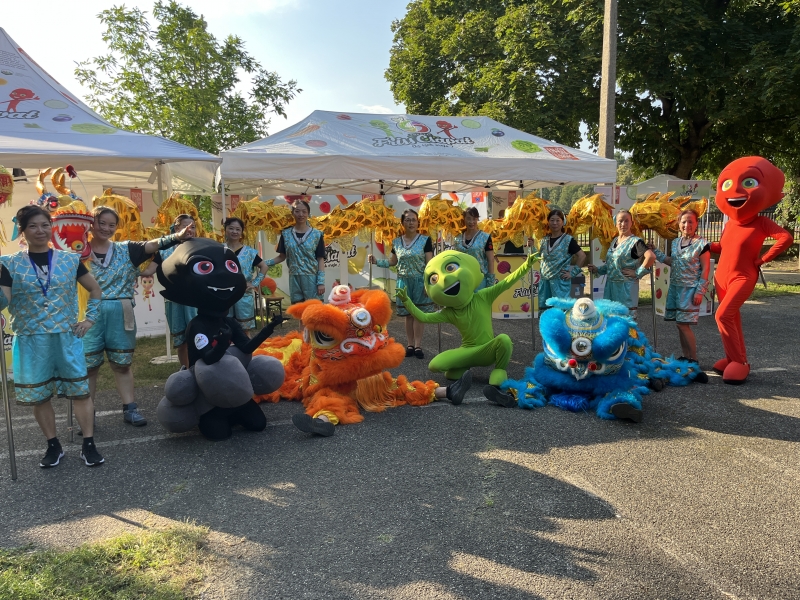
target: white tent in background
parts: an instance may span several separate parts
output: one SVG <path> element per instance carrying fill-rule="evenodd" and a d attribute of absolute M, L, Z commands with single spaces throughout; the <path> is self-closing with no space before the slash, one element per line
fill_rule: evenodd
<path fill-rule="evenodd" d="M 215 156 L 160 137 L 134 133 L 115 128 L 57 82 L 46 72 L 0 28 L 0 164 L 6 167 L 34 170 L 49 167 L 62 167 L 69 163 L 74 166 L 85 184 L 98 183 L 123 187 L 140 187 L 155 183 L 159 165 L 164 165 L 160 170 L 167 191 L 183 191 L 189 193 L 212 193 L 214 176 L 221 160 Z"/>
<path fill-rule="evenodd" d="M 221 153 L 223 159 L 222 172 L 227 190 L 232 193 L 259 193 L 263 196 L 303 194 L 325 194 L 435 192 L 440 188 L 447 193 L 483 190 L 518 190 L 576 183 L 613 183 L 616 179 L 616 161 L 603 158 L 519 131 L 486 117 L 449 117 L 345 113 L 315 111 L 304 120 L 267 138 Z"/>

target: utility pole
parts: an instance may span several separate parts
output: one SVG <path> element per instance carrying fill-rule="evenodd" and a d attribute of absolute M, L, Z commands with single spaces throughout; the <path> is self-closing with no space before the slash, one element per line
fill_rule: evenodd
<path fill-rule="evenodd" d="M 615 124 L 616 59 L 617 41 L 617 0 L 605 0 L 601 81 L 600 109 L 599 122 L 599 142 L 598 153 L 600 157 L 614 159 Z"/>

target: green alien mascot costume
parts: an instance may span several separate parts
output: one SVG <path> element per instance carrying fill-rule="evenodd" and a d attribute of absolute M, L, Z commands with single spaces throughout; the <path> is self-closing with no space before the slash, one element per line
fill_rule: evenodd
<path fill-rule="evenodd" d="M 531 267 L 538 258 L 536 254 L 530 255 L 525 263 L 500 282 L 490 287 L 475 291 L 484 278 L 479 263 L 474 257 L 460 252 L 448 250 L 434 257 L 427 265 L 424 272 L 424 286 L 429 297 L 437 304 L 444 307 L 441 311 L 433 313 L 423 313 L 408 299 L 405 289 L 397 288 L 397 295 L 414 318 L 423 323 L 450 323 L 456 326 L 462 337 L 461 347 L 440 353 L 429 362 L 429 369 L 433 372 L 444 372 L 447 379 L 458 380 L 470 367 L 495 365 L 489 379 L 490 386 L 498 386 L 507 379 L 507 369 L 514 345 L 507 334 L 494 335 L 492 324 L 492 303 L 501 293 L 514 285 Z"/>

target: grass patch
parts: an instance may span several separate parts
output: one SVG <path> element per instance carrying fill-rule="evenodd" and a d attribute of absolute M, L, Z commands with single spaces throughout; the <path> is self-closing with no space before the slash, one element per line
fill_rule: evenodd
<path fill-rule="evenodd" d="M 147 599 L 166 600 L 193 598 L 206 573 L 206 563 L 210 558 L 202 546 L 209 530 L 190 524 L 182 524 L 163 530 L 126 533 L 105 541 L 81 546 L 71 550 L 37 550 L 26 548 L 0 551 L 0 598 L 20 600 L 106 600 Z"/>
<path fill-rule="evenodd" d="M 768 281 L 766 289 L 760 281 L 749 298 L 752 299 L 757 299 L 800 294 L 800 285 L 784 284 L 779 284 Z M 648 279 L 644 278 L 640 284 L 639 306 L 648 306 L 652 304 L 652 298 Z"/>

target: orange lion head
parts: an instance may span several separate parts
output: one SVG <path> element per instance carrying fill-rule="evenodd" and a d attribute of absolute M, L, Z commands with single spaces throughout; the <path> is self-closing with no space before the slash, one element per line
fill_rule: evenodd
<path fill-rule="evenodd" d="M 391 303 L 386 293 L 380 290 L 365 290 L 351 291 L 346 285 L 334 286 L 329 298 L 330 304 L 324 304 L 318 300 L 310 300 L 288 307 L 289 314 L 301 320 L 304 326 L 304 341 L 310 345 L 313 373 L 322 385 L 338 385 L 366 378 L 399 366 L 405 357 L 405 350 L 388 335 L 387 325 L 391 317 Z"/>

